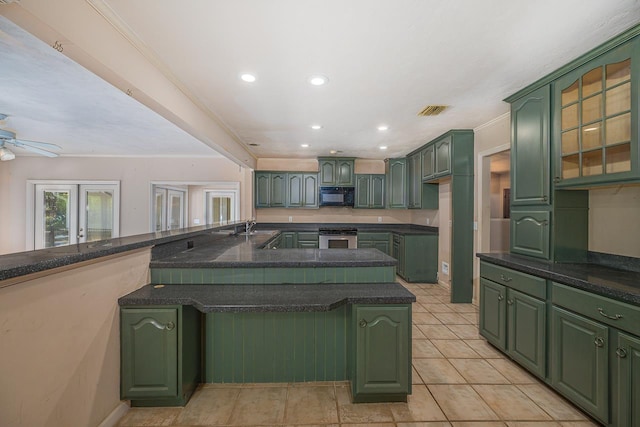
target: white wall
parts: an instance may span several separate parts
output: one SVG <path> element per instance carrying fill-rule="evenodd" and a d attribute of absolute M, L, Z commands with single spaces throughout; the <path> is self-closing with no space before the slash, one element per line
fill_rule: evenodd
<path fill-rule="evenodd" d="M 70 270 L 57 269 L 47 276 L 33 279 L 11 286 L 0 288 L 0 389 L 0 426 L 97 426 L 114 411 L 123 408 L 119 397 L 120 367 L 119 312 L 117 299 L 148 283 L 148 269 L 151 249 L 141 249 L 114 258 L 76 265 Z"/>
<path fill-rule="evenodd" d="M 241 200 L 241 218 L 251 216 L 252 204 L 252 174 L 250 169 L 241 167 L 225 158 L 81 158 L 62 157 L 53 159 L 41 157 L 19 157 L 14 160 L 0 164 L 0 212 L 2 220 L 1 224 L 0 254 L 23 251 L 26 247 L 25 241 L 27 222 L 25 214 L 27 180 L 33 179 L 52 180 L 119 180 L 121 184 L 120 221 L 120 235 L 124 236 L 145 233 L 150 231 L 150 186 L 152 181 L 204 182 L 219 181 L 231 181 L 240 182 Z"/>
<path fill-rule="evenodd" d="M 640 227 L 638 223 L 640 219 L 640 186 L 621 186 L 589 190 L 589 250 L 593 251 L 640 258 Z"/>

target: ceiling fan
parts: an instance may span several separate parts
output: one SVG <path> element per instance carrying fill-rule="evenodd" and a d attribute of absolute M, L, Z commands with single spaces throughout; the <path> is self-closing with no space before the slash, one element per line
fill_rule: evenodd
<path fill-rule="evenodd" d="M 16 133 L 9 130 L 0 129 L 0 160 L 6 161 L 15 159 L 15 154 L 6 146 L 9 145 L 19 148 L 48 157 L 56 157 L 59 155 L 49 150 L 59 150 L 62 148 L 55 144 L 40 142 L 16 139 Z M 6 119 L 7 115 L 0 113 L 0 122 Z"/>

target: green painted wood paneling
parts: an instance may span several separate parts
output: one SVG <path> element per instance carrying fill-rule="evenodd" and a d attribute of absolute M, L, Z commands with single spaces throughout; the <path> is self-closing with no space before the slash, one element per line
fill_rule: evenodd
<path fill-rule="evenodd" d="M 506 315 L 505 304 L 506 290 L 505 286 L 497 284 L 481 277 L 480 283 L 479 326 L 480 334 L 490 342 L 501 350 L 506 351 L 507 346 L 506 323 Z"/>
<path fill-rule="evenodd" d="M 615 425 L 623 427 L 637 427 L 640 423 L 640 338 L 621 333 L 619 335 L 616 357 L 617 361 L 617 392 L 619 397 L 617 411 L 617 421 L 614 419 Z"/>
<path fill-rule="evenodd" d="M 346 305 L 328 312 L 296 313 L 209 313 L 205 315 L 205 340 L 206 344 L 205 381 L 217 383 L 336 381 L 347 379 L 346 361 L 347 353 L 346 343 L 347 311 Z"/>

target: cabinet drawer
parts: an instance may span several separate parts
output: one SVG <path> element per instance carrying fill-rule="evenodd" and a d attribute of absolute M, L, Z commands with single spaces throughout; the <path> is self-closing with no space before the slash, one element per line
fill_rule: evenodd
<path fill-rule="evenodd" d="M 318 241 L 319 237 L 317 232 L 298 232 L 298 241 Z"/>
<path fill-rule="evenodd" d="M 513 270 L 505 267 L 499 266 L 481 261 L 480 268 L 480 275 L 485 278 L 512 288 L 529 295 L 542 299 L 546 299 L 546 280 L 542 278 Z"/>
<path fill-rule="evenodd" d="M 552 300 L 553 304 L 561 306 L 590 318 L 636 335 L 640 335 L 640 308 L 632 305 L 617 301 L 598 295 L 553 282 L 552 287 Z"/>
<path fill-rule="evenodd" d="M 383 232 L 358 232 L 358 238 L 359 240 L 370 241 L 388 241 L 390 236 L 389 237 L 389 233 Z"/>

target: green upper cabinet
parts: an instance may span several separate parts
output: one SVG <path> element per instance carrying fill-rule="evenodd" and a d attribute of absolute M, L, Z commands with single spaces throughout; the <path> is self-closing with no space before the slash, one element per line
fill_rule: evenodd
<path fill-rule="evenodd" d="M 287 207 L 307 207 L 309 208 L 318 207 L 318 195 L 317 174 L 313 173 L 308 174 L 304 173 L 288 173 L 287 185 L 288 191 L 288 198 Z"/>
<path fill-rule="evenodd" d="M 448 136 L 434 143 L 435 161 L 435 177 L 446 175 L 451 173 L 451 136 Z"/>
<path fill-rule="evenodd" d="M 350 366 L 352 371 L 352 393 L 354 402 L 393 401 L 406 401 L 407 395 L 411 390 L 411 309 L 410 305 L 401 305 L 397 306 L 389 305 L 353 305 L 352 310 L 352 332 L 355 342 L 355 346 Z"/>
<path fill-rule="evenodd" d="M 270 207 L 271 181 L 271 172 L 255 172 L 255 208 L 261 208 Z"/>
<path fill-rule="evenodd" d="M 422 208 L 422 162 L 421 153 L 419 152 L 407 157 L 407 164 L 408 196 L 408 209 L 418 209 Z"/>
<path fill-rule="evenodd" d="M 511 176 L 511 194 L 513 206 L 549 204 L 550 200 L 549 194 L 550 190 L 549 179 L 550 174 L 549 155 L 550 86 L 545 86 L 516 101 L 511 105 L 511 137 L 512 141 L 511 160 L 512 169 Z"/>
<path fill-rule="evenodd" d="M 529 209 L 525 210 L 512 210 L 510 221 L 511 228 L 510 232 L 511 248 L 511 252 L 543 259 L 549 259 L 550 255 L 550 246 L 551 230 L 550 219 L 551 213 L 547 210 L 538 210 Z"/>
<path fill-rule="evenodd" d="M 354 208 L 375 208 L 380 209 L 384 208 L 385 175 L 373 174 L 357 174 L 355 180 L 356 184 L 355 189 L 355 203 Z"/>
<path fill-rule="evenodd" d="M 319 186 L 355 186 L 354 173 L 354 158 L 319 158 L 320 181 Z"/>
<path fill-rule="evenodd" d="M 435 173 L 435 144 L 430 144 L 423 149 L 421 154 L 422 158 L 422 180 L 425 181 L 430 179 L 434 177 Z"/>
<path fill-rule="evenodd" d="M 287 207 L 287 172 L 275 172 L 271 174 L 271 184 L 270 207 Z"/>
<path fill-rule="evenodd" d="M 554 179 L 556 187 L 579 186 L 637 181 L 640 177 L 638 139 L 638 112 L 640 64 L 640 40 L 632 40 L 588 62 L 554 82 L 554 143 L 556 163 Z"/>
<path fill-rule="evenodd" d="M 402 158 L 400 159 L 387 159 L 385 162 L 387 186 L 387 208 L 407 208 L 407 183 L 406 158 Z"/>

